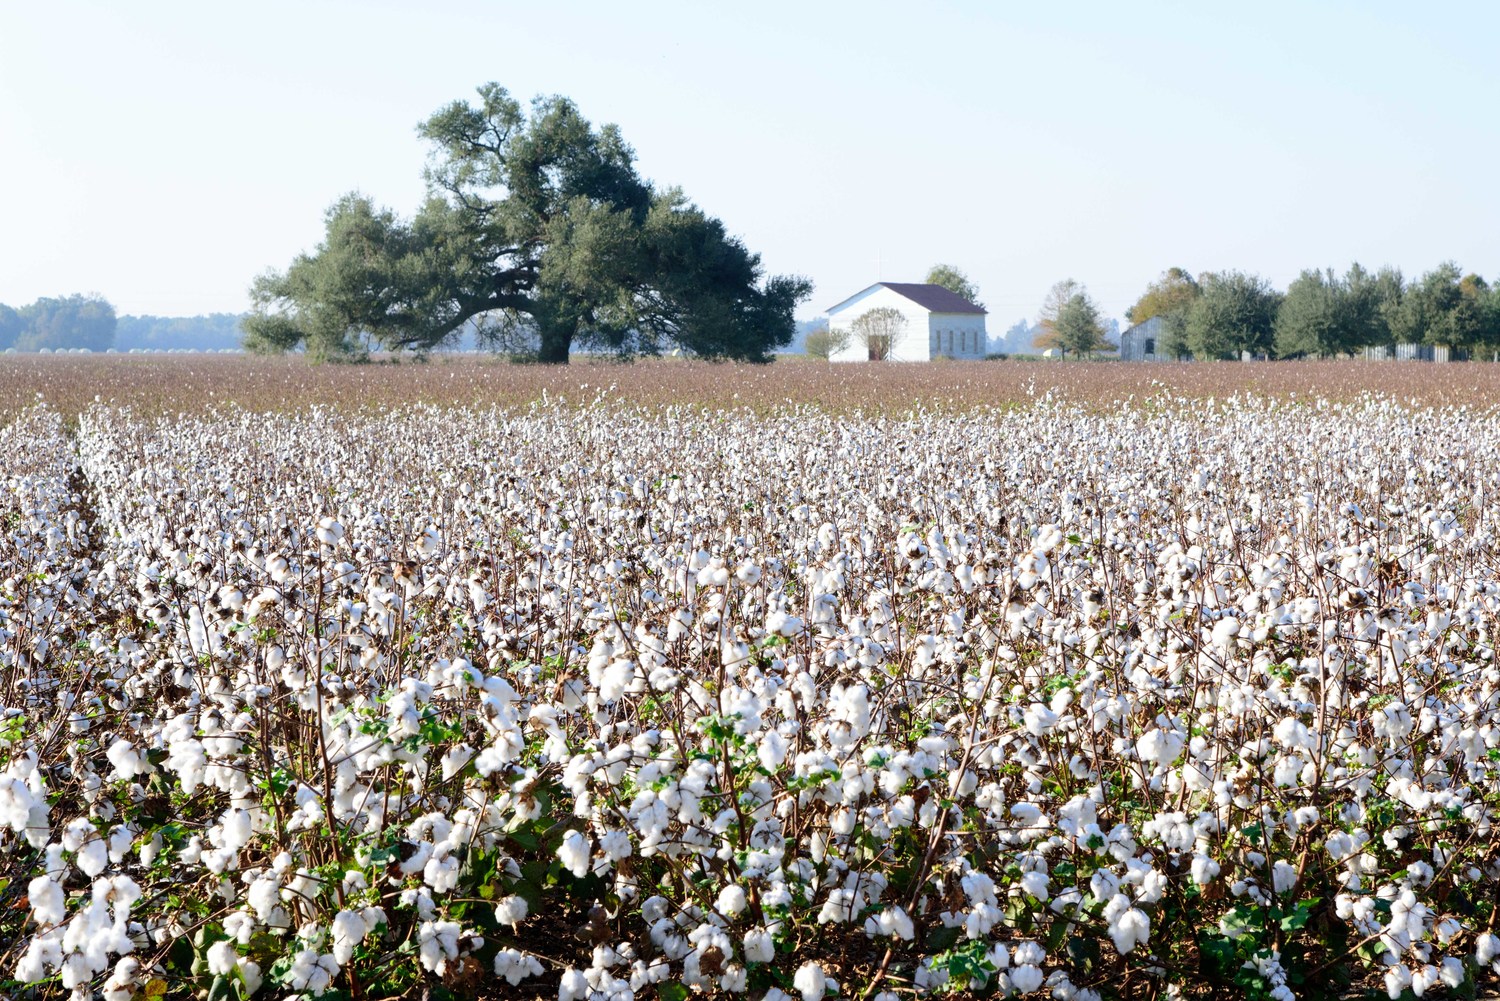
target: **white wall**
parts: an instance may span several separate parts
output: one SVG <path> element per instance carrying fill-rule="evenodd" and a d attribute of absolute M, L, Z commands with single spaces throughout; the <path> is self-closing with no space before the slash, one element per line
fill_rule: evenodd
<path fill-rule="evenodd" d="M 934 313 L 929 315 L 929 348 L 931 357 L 949 357 L 957 359 L 982 359 L 988 351 L 984 314 L 956 314 Z"/>
<path fill-rule="evenodd" d="M 891 352 L 890 361 L 909 361 L 928 360 L 927 332 L 929 328 L 928 311 L 909 299 L 883 286 L 876 286 L 847 301 L 829 313 L 830 330 L 850 331 L 853 321 L 866 312 L 878 308 L 894 308 L 908 321 L 903 336 L 898 339 Z M 867 348 L 851 334 L 847 347 L 831 357 L 831 361 L 868 361 Z"/>
<path fill-rule="evenodd" d="M 829 311 L 829 327 L 835 331 L 850 331 L 853 321 L 869 310 L 889 307 L 897 310 L 907 319 L 906 331 L 894 346 L 890 361 L 926 361 L 935 357 L 982 358 L 987 348 L 983 314 L 953 314 L 931 313 L 913 301 L 883 286 L 874 286 Z M 850 333 L 849 345 L 831 357 L 832 361 L 868 361 L 867 348 Z"/>

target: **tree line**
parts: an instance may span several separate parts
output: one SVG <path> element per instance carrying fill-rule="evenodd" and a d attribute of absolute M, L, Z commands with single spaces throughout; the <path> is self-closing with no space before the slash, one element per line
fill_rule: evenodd
<path fill-rule="evenodd" d="M 18 308 L 0 304 L 0 350 L 31 352 L 46 350 L 87 349 L 93 351 L 106 351 L 114 346 L 117 319 L 114 307 L 101 296 L 76 294 L 64 297 L 45 297 Z"/>
<path fill-rule="evenodd" d="M 21 308 L 0 304 L 0 351 L 32 352 L 86 349 L 93 352 L 144 350 L 149 351 L 182 350 L 214 351 L 237 348 L 243 335 L 240 314 L 218 313 L 181 317 L 118 315 L 113 304 L 98 294 L 75 294 L 61 297 L 45 297 Z"/>
<path fill-rule="evenodd" d="M 1125 315 L 1134 324 L 1160 316 L 1162 323 L 1155 350 L 1158 355 L 1209 359 L 1257 356 L 1285 358 L 1351 355 L 1367 347 L 1409 343 L 1456 348 L 1491 357 L 1500 351 L 1500 284 L 1492 288 L 1479 274 L 1465 274 L 1454 262 L 1446 262 L 1415 280 L 1406 280 L 1398 269 L 1386 267 L 1372 273 L 1356 263 L 1341 275 L 1332 269 L 1303 271 L 1282 293 L 1260 276 L 1237 271 L 1209 272 L 1195 277 L 1182 268 L 1171 268 L 1150 285 Z"/>

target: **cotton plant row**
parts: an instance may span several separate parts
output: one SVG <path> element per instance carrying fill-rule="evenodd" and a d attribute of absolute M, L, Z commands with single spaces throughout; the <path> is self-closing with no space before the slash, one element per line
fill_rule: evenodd
<path fill-rule="evenodd" d="M 6 976 L 37 996 L 393 997 L 425 990 L 454 996 L 875 998 L 969 991 L 1082 999 L 1223 991 L 1276 999 L 1328 996 L 1354 980 L 1420 996 L 1489 983 L 1497 971 L 1500 681 L 1493 654 L 1500 607 L 1494 493 L 1500 486 L 1500 430 L 1480 412 L 1229 400 L 1212 406 L 1160 397 L 1104 415 L 1043 401 L 1023 411 L 874 419 L 612 406 L 215 415 L 156 422 L 103 406 L 84 413 L 73 440 L 41 409 L 1 433 L 36 445 L 0 450 L 10 534 L 0 555 L 0 663 L 5 679 L 0 790 Z"/>

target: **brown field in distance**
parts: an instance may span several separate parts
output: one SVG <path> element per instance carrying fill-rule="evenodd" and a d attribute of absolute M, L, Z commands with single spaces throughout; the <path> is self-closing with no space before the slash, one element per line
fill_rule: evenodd
<path fill-rule="evenodd" d="M 1056 398 L 1089 406 L 1105 406 L 1167 394 L 1206 399 L 1248 394 L 1280 399 L 1351 401 L 1369 393 L 1420 406 L 1464 405 L 1486 409 L 1500 404 L 1500 365 L 1475 362 L 1444 365 L 1361 361 L 1166 364 L 1001 361 L 876 365 L 830 365 L 793 356 L 765 366 L 659 359 L 623 363 L 581 359 L 566 367 L 520 365 L 490 356 L 437 356 L 428 362 L 313 365 L 298 357 L 267 358 L 235 355 L 112 356 L 102 355 L 0 355 L 0 416 L 42 401 L 70 417 L 97 399 L 146 413 L 194 412 L 231 405 L 255 411 L 279 411 L 322 405 L 362 408 L 415 404 L 523 406 L 542 398 L 583 404 L 599 397 L 648 406 L 675 404 L 721 408 L 777 409 L 791 405 L 813 405 L 833 412 L 902 413 L 914 407 L 943 411 L 1024 405 L 1051 392 Z"/>

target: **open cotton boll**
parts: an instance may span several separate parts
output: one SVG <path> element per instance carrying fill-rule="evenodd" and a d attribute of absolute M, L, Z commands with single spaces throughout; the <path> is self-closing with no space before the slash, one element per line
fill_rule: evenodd
<path fill-rule="evenodd" d="M 1023 892 L 1037 900 L 1045 903 L 1049 898 L 1049 878 L 1046 873 L 1038 871 L 1030 871 L 1022 874 L 1019 882 Z"/>
<path fill-rule="evenodd" d="M 44 875 L 31 879 L 27 889 L 33 918 L 42 926 L 54 925 L 60 923 L 66 915 L 64 890 L 61 885 L 50 876 Z"/>
<path fill-rule="evenodd" d="M 591 860 L 591 847 L 588 839 L 577 830 L 570 830 L 556 851 L 558 857 L 574 876 L 583 877 L 589 872 Z"/>
<path fill-rule="evenodd" d="M 495 919 L 498 924 L 509 925 L 514 929 L 527 915 L 529 906 L 526 899 L 518 895 L 511 895 L 501 899 L 496 905 L 495 912 Z"/>
<path fill-rule="evenodd" d="M 1181 734 L 1173 730 L 1155 728 L 1140 737 L 1136 744 L 1136 750 L 1141 759 L 1155 764 L 1164 765 L 1172 763 L 1182 752 L 1185 742 Z"/>
<path fill-rule="evenodd" d="M 825 996 L 828 986 L 828 980 L 822 966 L 815 962 L 807 962 L 798 967 L 793 977 L 793 985 L 800 993 L 803 1001 L 821 1001 Z"/>
<path fill-rule="evenodd" d="M 1036 965 L 1024 964 L 1010 968 L 1009 974 L 1011 985 L 1017 993 L 1024 994 L 1030 993 L 1039 989 L 1043 983 L 1044 977 L 1042 969 Z"/>
<path fill-rule="evenodd" d="M 1055 728 L 1059 719 L 1059 714 L 1047 706 L 1040 703 L 1033 703 L 1024 710 L 1023 718 L 1025 729 L 1034 736 L 1042 736 Z"/>
<path fill-rule="evenodd" d="M 1500 963 L 1500 937 L 1490 932 L 1486 932 L 1479 935 L 1475 941 L 1475 962 L 1482 967 L 1494 963 Z M 1500 965 L 1493 971 L 1500 974 Z"/>
<path fill-rule="evenodd" d="M 560 980 L 558 994 L 558 1001 L 583 1001 L 590 996 L 590 986 L 588 978 L 584 971 L 572 967 L 563 972 Z"/>
<path fill-rule="evenodd" d="M 87 877 L 92 878 L 99 875 L 107 867 L 109 860 L 109 849 L 106 841 L 96 836 L 79 849 L 75 858 L 75 863 L 78 867 Z"/>
<path fill-rule="evenodd" d="M 229 974 L 234 971 L 240 958 L 234 947 L 234 942 L 227 940 L 222 940 L 215 943 L 208 948 L 206 955 L 206 960 L 209 972 L 217 976 Z"/>
<path fill-rule="evenodd" d="M 340 968 L 349 962 L 355 950 L 369 932 L 370 928 L 363 913 L 348 910 L 344 910 L 335 915 L 331 923 L 332 956 Z"/>
<path fill-rule="evenodd" d="M 495 974 L 503 979 L 511 986 L 517 986 L 524 979 L 542 975 L 545 971 L 541 963 L 534 957 L 509 948 L 502 948 L 496 954 L 494 964 Z"/>
<path fill-rule="evenodd" d="M 315 530 L 316 539 L 325 545 L 335 545 L 344 538 L 345 532 L 344 526 L 334 518 L 325 516 L 318 521 Z"/>
<path fill-rule="evenodd" d="M 130 742 L 118 737 L 110 745 L 105 754 L 113 767 L 112 777 L 117 780 L 128 781 L 142 775 L 148 774 L 149 768 L 145 756 L 136 749 Z"/>
<path fill-rule="evenodd" d="M 774 610 L 767 615 L 764 626 L 765 631 L 769 634 L 777 635 L 788 638 L 796 637 L 802 633 L 805 627 L 804 620 L 780 610 Z"/>
<path fill-rule="evenodd" d="M 721 915 L 732 920 L 744 911 L 747 906 L 747 899 L 744 889 L 737 884 L 731 884 L 721 889 L 716 901 L 715 908 Z"/>

